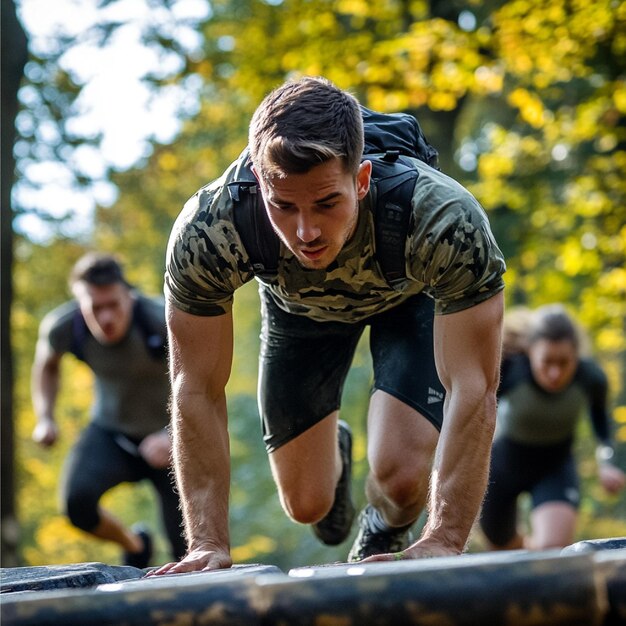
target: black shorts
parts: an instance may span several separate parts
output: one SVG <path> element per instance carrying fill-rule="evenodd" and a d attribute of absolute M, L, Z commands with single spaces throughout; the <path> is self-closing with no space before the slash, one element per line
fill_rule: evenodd
<path fill-rule="evenodd" d="M 268 452 L 275 450 L 304 432 L 340 407 L 342 391 L 358 341 L 366 326 L 370 325 L 370 344 L 374 373 L 373 389 L 385 391 L 419 412 L 440 431 L 442 423 L 445 391 L 436 372 L 433 343 L 434 302 L 423 294 L 412 297 L 390 310 L 357 323 L 318 322 L 302 316 L 288 313 L 279 308 L 268 291 L 261 288 L 262 323 L 259 380 L 259 404 L 264 440 Z"/>
<path fill-rule="evenodd" d="M 178 495 L 172 480 L 169 468 L 155 468 L 149 465 L 138 452 L 139 439 L 130 439 L 118 432 L 108 430 L 92 422 L 87 425 L 65 461 L 60 487 L 62 504 L 66 513 L 74 525 L 88 532 L 94 530 L 100 521 L 99 502 L 104 493 L 118 485 L 127 482 L 135 483 L 144 480 L 149 480 L 155 489 L 159 499 L 162 518 L 172 550 L 172 556 L 176 559 L 182 558 L 186 552 L 186 543 L 182 535 L 183 520 Z"/>
<path fill-rule="evenodd" d="M 489 484 L 482 510 L 480 523 L 483 531 L 491 543 L 499 546 L 506 545 L 517 533 L 517 501 L 520 495 L 526 492 L 530 494 L 533 509 L 547 502 L 567 502 L 575 508 L 579 507 L 579 482 L 574 459 L 571 452 L 572 442 L 568 441 L 561 444 L 546 446 L 523 445 L 502 437 L 496 440 L 493 446 Z"/>

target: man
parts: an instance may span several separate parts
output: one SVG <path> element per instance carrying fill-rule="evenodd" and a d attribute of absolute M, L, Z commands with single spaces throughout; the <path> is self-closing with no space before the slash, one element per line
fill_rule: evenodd
<path fill-rule="evenodd" d="M 52 446 L 59 436 L 54 413 L 61 380 L 60 362 L 66 353 L 72 352 L 91 368 L 95 377 L 95 394 L 90 421 L 65 463 L 61 492 L 65 511 L 73 525 L 98 538 L 119 544 L 124 552 L 124 563 L 140 568 L 148 567 L 152 552 L 152 536 L 141 526 L 129 529 L 99 504 L 102 494 L 122 482 L 151 481 L 159 497 L 163 519 L 174 558 L 181 558 L 185 552 L 179 503 L 169 474 L 171 443 L 168 431 L 168 395 L 164 304 L 138 294 L 126 281 L 119 263 L 110 255 L 91 253 L 81 258 L 72 269 L 70 287 L 75 299 L 53 310 L 42 320 L 32 372 L 32 396 L 37 419 L 32 439 L 46 447 Z"/>
<path fill-rule="evenodd" d="M 388 286 L 376 262 L 370 182 L 372 164 L 363 155 L 363 120 L 357 100 L 323 79 L 308 78 L 284 84 L 264 99 L 250 125 L 250 155 L 269 220 L 282 243 L 277 277 L 261 280 L 262 325 L 259 400 L 265 442 L 283 508 L 293 520 L 313 525 L 315 533 L 326 544 L 337 545 L 349 536 L 354 512 L 350 496 L 351 438 L 347 425 L 337 420 L 341 392 L 357 341 L 366 325 L 370 326 L 375 381 L 368 416 L 368 505 L 359 517 L 359 530 L 348 560 L 410 558 L 462 553 L 485 491 L 498 381 L 504 261 L 492 237 L 484 211 L 467 191 L 443 174 L 415 159 L 418 176 L 412 199 L 412 227 L 406 242 L 407 281 L 403 291 Z M 249 257 L 233 224 L 233 204 L 227 189 L 237 165 L 191 199 L 177 221 L 169 242 L 165 288 L 170 343 L 175 471 L 181 495 L 189 552 L 180 563 L 163 565 L 156 574 L 230 567 L 228 523 L 229 459 L 225 389 L 232 363 L 233 325 L 231 309 L 234 290 L 254 277 Z M 429 518 L 420 538 L 410 545 L 408 531 L 428 500 Z"/>

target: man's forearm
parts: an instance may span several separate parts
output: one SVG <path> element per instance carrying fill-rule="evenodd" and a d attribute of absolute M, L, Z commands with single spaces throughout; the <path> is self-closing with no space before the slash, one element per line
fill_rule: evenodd
<path fill-rule="evenodd" d="M 472 401 L 468 394 L 458 390 L 447 397 L 444 423 L 433 468 L 429 501 L 429 517 L 421 539 L 449 548 L 458 553 L 463 551 L 483 500 L 488 478 L 490 454 L 495 423 L 496 405 L 495 394 L 489 393 Z"/>
<path fill-rule="evenodd" d="M 421 539 L 413 552 L 416 557 L 443 554 L 457 554 L 463 551 L 483 500 L 488 478 L 490 455 L 496 418 L 496 392 L 499 382 L 503 304 L 503 293 L 499 293 L 475 306 L 447 315 L 435 316 L 434 333 L 435 356 L 438 374 L 447 392 L 444 407 L 444 418 L 432 472 L 429 499 L 429 517 Z"/>
<path fill-rule="evenodd" d="M 230 459 L 225 396 L 212 403 L 207 403 L 205 397 L 191 396 L 182 401 L 174 401 L 172 426 L 173 434 L 173 452 L 175 472 L 182 505 L 188 548 L 190 552 L 197 549 L 229 551 L 228 513 L 230 481 Z"/>
<path fill-rule="evenodd" d="M 38 421 L 54 421 L 54 411 L 60 384 L 59 365 L 48 365 L 34 364 L 31 385 L 31 391 L 34 410 L 37 417 Z"/>

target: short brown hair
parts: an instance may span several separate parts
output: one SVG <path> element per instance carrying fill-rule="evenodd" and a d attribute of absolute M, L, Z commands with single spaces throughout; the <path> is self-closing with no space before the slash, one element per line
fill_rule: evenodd
<path fill-rule="evenodd" d="M 579 335 L 575 324 L 562 305 L 559 304 L 543 305 L 535 311 L 530 326 L 528 336 L 528 342 L 530 346 L 537 341 L 544 340 L 555 342 L 562 341 L 570 341 L 578 351 L 579 347 Z"/>
<path fill-rule="evenodd" d="M 266 96 L 257 109 L 250 123 L 249 136 L 249 145 L 252 162 L 264 178 L 281 178 L 288 174 L 306 173 L 315 166 L 335 158 L 340 158 L 346 171 L 357 174 L 364 147 L 362 114 L 357 100 L 350 94 L 340 89 L 326 79 L 319 77 L 305 77 L 298 80 L 286 82 Z"/>
<path fill-rule="evenodd" d="M 109 254 L 93 252 L 90 252 L 81 257 L 74 266 L 69 277 L 69 283 L 71 288 L 77 282 L 83 281 L 91 285 L 103 286 L 118 283 L 122 283 L 127 286 L 130 286 L 125 278 L 120 264 L 115 257 Z"/>

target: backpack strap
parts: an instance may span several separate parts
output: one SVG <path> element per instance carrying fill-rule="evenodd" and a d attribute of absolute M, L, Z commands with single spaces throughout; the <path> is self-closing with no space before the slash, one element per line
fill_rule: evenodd
<path fill-rule="evenodd" d="M 416 168 L 401 157 L 398 151 L 387 150 L 384 155 L 365 155 L 373 163 L 372 180 L 376 250 L 376 256 L 385 279 L 392 288 L 400 290 L 406 279 L 405 245 L 410 221 L 412 192 L 418 175 Z M 276 276 L 280 252 L 280 241 L 272 227 L 263 204 L 256 179 L 250 169 L 249 156 L 246 149 L 242 155 L 233 180 L 227 187 L 232 200 L 235 227 L 248 254 L 255 275 L 270 280 Z"/>
<path fill-rule="evenodd" d="M 382 159 L 371 159 L 373 167 L 371 192 L 373 197 L 376 256 L 381 270 L 388 284 L 396 290 L 401 290 L 406 281 L 406 244 L 410 223 L 413 191 L 419 174 L 414 166 L 400 158 L 398 154 L 388 150 Z"/>
<path fill-rule="evenodd" d="M 280 252 L 280 241 L 273 229 L 262 201 L 257 179 L 251 170 L 251 161 L 247 147 L 240 156 L 233 182 L 228 184 L 228 191 L 233 202 L 234 224 L 249 257 L 255 275 L 264 278 L 270 279 L 275 276 L 277 272 Z"/>

